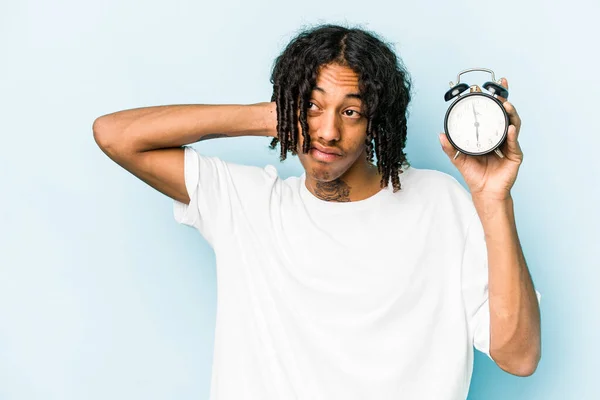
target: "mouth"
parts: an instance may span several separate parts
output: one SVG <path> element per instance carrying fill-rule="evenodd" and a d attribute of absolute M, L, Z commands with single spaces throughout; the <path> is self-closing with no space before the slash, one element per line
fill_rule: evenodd
<path fill-rule="evenodd" d="M 341 157 L 341 156 L 337 154 L 329 153 L 325 152 L 313 147 L 313 148 L 310 149 L 310 155 L 315 159 L 319 161 L 327 162 L 331 162 L 336 160 Z"/>

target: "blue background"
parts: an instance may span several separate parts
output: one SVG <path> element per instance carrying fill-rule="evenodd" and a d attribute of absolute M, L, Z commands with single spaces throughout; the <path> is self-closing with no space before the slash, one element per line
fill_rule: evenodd
<path fill-rule="evenodd" d="M 524 379 L 506 374 L 478 352 L 469 399 L 598 399 L 599 343 L 599 233 L 598 98 L 600 87 L 597 77 L 600 2 L 503 1 L 405 2 L 379 1 L 221 2 L 104 0 L 99 2 L 20 0 L 0 4 L 0 329 L 0 399 L 199 399 L 208 398 L 216 306 L 214 253 L 198 233 L 173 222 L 171 201 L 111 162 L 94 144 L 91 127 L 95 117 L 122 109 L 163 104 L 202 103 L 254 103 L 270 99 L 269 75 L 273 60 L 292 36 L 304 25 L 326 22 L 357 24 L 377 32 L 393 44 L 413 76 L 414 92 L 410 112 L 407 154 L 414 167 L 439 169 L 461 179 L 439 147 L 438 137 L 447 105 L 442 96 L 459 70 L 474 66 L 488 67 L 509 80 L 511 100 L 524 120 L 520 140 L 525 156 L 513 193 L 519 233 L 536 287 L 542 294 L 543 356 L 536 374 Z M 269 138 L 215 139 L 195 145 L 204 153 L 242 164 L 276 165 L 282 177 L 303 173 L 296 157 L 279 164 L 276 151 L 268 150 Z M 469 74 L 469 83 L 484 83 L 486 75 Z"/>

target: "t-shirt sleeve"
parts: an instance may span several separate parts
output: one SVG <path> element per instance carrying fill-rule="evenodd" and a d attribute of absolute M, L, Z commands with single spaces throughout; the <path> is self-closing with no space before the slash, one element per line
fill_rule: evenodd
<path fill-rule="evenodd" d="M 476 213 L 472 218 L 468 228 L 466 236 L 462 267 L 462 284 L 463 298 L 468 320 L 470 337 L 475 348 L 490 357 L 490 316 L 488 290 L 488 266 L 486 242 L 482 224 Z M 536 289 L 536 295 L 539 303 L 541 298 L 540 294 Z"/>
<path fill-rule="evenodd" d="M 174 217 L 177 222 L 196 228 L 213 248 L 217 239 L 230 234 L 236 229 L 234 225 L 236 216 L 240 215 L 244 216 L 253 213 L 259 214 L 266 208 L 265 204 L 277 175 L 275 168 L 271 165 L 262 168 L 225 162 L 217 157 L 206 156 L 199 153 L 193 148 L 189 146 L 184 146 L 184 175 L 186 188 L 191 202 L 187 205 L 174 199 Z"/>
<path fill-rule="evenodd" d="M 191 203 L 187 204 L 174 200 L 174 217 L 177 222 L 196 228 L 212 245 L 215 232 L 214 227 L 223 211 L 223 199 L 227 194 L 220 178 L 225 172 L 225 165 L 219 158 L 201 155 L 191 147 L 184 146 L 184 181 Z"/>

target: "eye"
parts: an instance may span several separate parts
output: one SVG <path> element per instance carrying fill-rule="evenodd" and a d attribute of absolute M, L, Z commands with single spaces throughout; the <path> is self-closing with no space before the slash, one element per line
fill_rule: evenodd
<path fill-rule="evenodd" d="M 309 110 L 313 108 L 313 106 L 314 106 L 316 105 L 312 102 L 308 102 L 307 105 L 307 107 Z"/>
<path fill-rule="evenodd" d="M 358 111 L 350 109 L 344 111 L 344 114 L 349 117 L 360 117 L 360 113 Z"/>

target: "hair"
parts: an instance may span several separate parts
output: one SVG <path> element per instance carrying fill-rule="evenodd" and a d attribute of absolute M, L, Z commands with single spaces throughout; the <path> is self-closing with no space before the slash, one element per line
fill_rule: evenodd
<path fill-rule="evenodd" d="M 307 113 L 308 104 L 321 67 L 330 64 L 336 64 L 349 67 L 359 76 L 359 88 L 364 107 L 363 111 L 368 120 L 366 141 L 368 162 L 373 163 L 373 152 L 377 157 L 377 169 L 382 176 L 380 187 L 387 187 L 391 176 L 394 192 L 400 190 L 399 174 L 402 173 L 401 165 L 410 165 L 404 152 L 407 135 L 407 109 L 410 99 L 411 84 L 409 75 L 399 58 L 388 44 L 374 34 L 358 28 L 351 29 L 336 25 L 327 24 L 305 30 L 292 39 L 285 49 L 275 60 L 270 80 L 273 85 L 272 101 L 276 103 L 278 136 L 271 141 L 270 148 L 275 149 L 277 142 L 281 144 L 280 161 L 285 160 L 288 152 L 296 155 L 299 131 L 298 122 L 304 139 L 302 152 L 307 153 L 310 148 L 310 140 Z"/>

